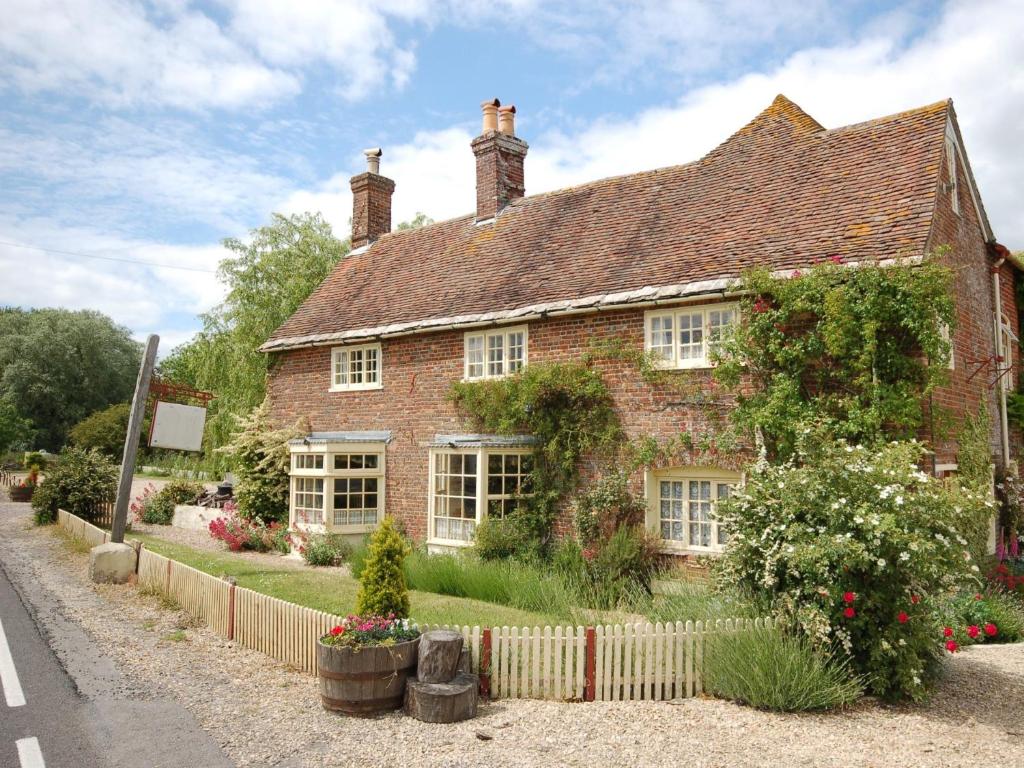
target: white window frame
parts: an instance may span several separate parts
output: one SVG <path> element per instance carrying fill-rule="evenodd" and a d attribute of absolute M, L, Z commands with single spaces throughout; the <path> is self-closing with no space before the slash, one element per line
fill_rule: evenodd
<path fill-rule="evenodd" d="M 383 367 L 382 345 L 378 343 L 370 344 L 355 345 L 332 348 L 330 360 L 330 384 L 329 391 L 333 392 L 354 391 L 362 391 L 382 389 Z M 351 371 L 350 366 L 353 353 L 360 352 L 363 356 L 364 361 L 368 351 L 374 352 L 376 356 L 376 382 L 366 382 L 366 371 L 364 362 L 363 376 L 364 382 L 351 383 Z M 346 382 L 339 383 L 338 376 L 338 362 L 343 355 L 346 359 L 346 366 L 349 371 Z"/>
<path fill-rule="evenodd" d="M 734 327 L 739 321 L 739 304 L 735 302 L 720 302 L 718 303 L 681 305 L 665 309 L 652 310 L 645 312 L 644 325 L 644 350 L 649 353 L 665 349 L 667 345 L 654 343 L 655 326 L 661 324 L 662 342 L 666 333 L 671 333 L 671 354 L 658 360 L 659 367 L 666 369 L 703 369 L 715 367 L 715 363 L 712 359 L 711 323 L 713 312 L 733 312 L 733 318 L 728 327 Z M 696 357 L 683 358 L 682 353 L 681 327 L 684 319 L 690 324 L 695 314 L 700 316 L 700 341 L 695 343 L 691 341 L 687 346 L 700 346 L 700 354 Z"/>
<path fill-rule="evenodd" d="M 436 536 L 436 502 L 439 497 L 437 483 L 436 463 L 441 456 L 449 455 L 476 456 L 475 484 L 476 488 L 474 496 L 460 495 L 451 495 L 457 498 L 473 498 L 475 502 L 475 518 L 451 518 L 456 519 L 472 520 L 473 533 L 478 525 L 487 518 L 488 501 L 506 500 L 511 497 L 503 492 L 499 494 L 490 494 L 488 490 L 488 460 L 491 455 L 516 455 L 520 458 L 534 454 L 530 448 L 507 446 L 483 446 L 466 448 L 432 448 L 429 453 L 427 504 L 427 543 L 450 547 L 467 547 L 473 545 L 473 535 L 467 539 L 445 538 Z M 445 498 L 449 498 L 449 494 L 440 494 Z"/>
<path fill-rule="evenodd" d="M 711 467 L 676 467 L 648 470 L 645 477 L 645 493 L 647 501 L 646 527 L 660 537 L 662 552 L 677 554 L 720 554 L 724 548 L 724 544 L 718 544 L 719 524 L 715 516 L 718 497 L 718 484 L 730 485 L 734 489 L 742 486 L 744 479 L 742 473 L 730 470 Z M 711 502 L 711 518 L 712 546 L 705 546 L 691 543 L 689 527 L 688 493 L 684 492 L 681 500 L 683 504 L 683 540 L 661 538 L 661 508 L 660 485 L 661 481 L 672 482 L 682 482 L 687 489 L 689 482 L 709 482 L 714 492 Z"/>
<path fill-rule="evenodd" d="M 504 378 L 519 371 L 527 365 L 529 340 L 527 325 L 505 327 L 467 331 L 464 336 L 464 366 L 463 381 L 469 381 Z M 508 353 L 512 345 L 510 337 L 522 334 L 522 356 L 515 371 L 509 370 L 510 363 Z M 470 346 L 476 342 L 480 344 L 481 359 L 479 363 L 482 367 L 479 375 L 471 375 L 471 366 L 477 366 L 478 362 L 470 360 Z M 494 372 L 494 362 L 491 358 L 492 345 L 500 339 L 502 354 L 499 371 Z"/>
<path fill-rule="evenodd" d="M 291 528 L 316 533 L 362 534 L 373 530 L 382 519 L 385 511 L 386 477 L 386 452 L 384 443 L 343 443 L 291 445 L 291 466 L 289 486 L 289 519 Z M 336 479 L 361 479 L 376 479 L 377 510 L 376 521 L 370 522 L 334 524 L 334 496 Z M 312 479 L 323 479 L 323 498 L 319 522 L 299 520 L 296 498 L 299 484 L 297 480 Z M 377 468 L 335 469 L 335 457 L 341 455 L 377 455 Z M 321 468 L 301 468 L 297 466 L 303 461 L 297 457 L 310 455 L 323 458 Z"/>
<path fill-rule="evenodd" d="M 1006 314 L 1002 314 L 1000 320 L 1000 350 L 1003 358 L 997 367 L 997 371 L 1000 375 L 1000 385 L 1006 393 L 1015 391 L 1016 387 L 1013 374 L 1014 356 L 1014 349 L 1018 344 L 1018 337 L 1014 334 L 1010 319 Z"/>

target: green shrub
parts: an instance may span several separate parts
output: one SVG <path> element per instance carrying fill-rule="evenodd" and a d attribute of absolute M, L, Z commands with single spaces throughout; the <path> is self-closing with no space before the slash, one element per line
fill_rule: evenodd
<path fill-rule="evenodd" d="M 42 453 L 33 451 L 25 453 L 23 460 L 23 466 L 26 470 L 35 467 L 41 470 L 45 470 L 49 463 L 47 459 Z"/>
<path fill-rule="evenodd" d="M 309 565 L 316 566 L 332 566 L 339 565 L 344 562 L 352 551 L 352 547 L 342 536 L 335 534 L 327 534 L 325 535 L 312 535 L 302 546 L 302 556 Z"/>
<path fill-rule="evenodd" d="M 973 528 L 991 512 L 991 502 L 942 483 L 918 469 L 925 450 L 916 442 L 886 444 L 873 452 L 859 446 L 818 442 L 813 450 L 798 445 L 798 460 L 779 465 L 760 463 L 748 471 L 746 485 L 718 507 L 719 518 L 730 537 L 718 575 L 723 585 L 762 600 L 806 635 L 819 650 L 831 649 L 835 643 L 850 658 L 852 671 L 862 676 L 870 692 L 882 697 L 922 699 L 938 671 L 944 640 L 928 603 L 978 574 L 966 548 Z"/>
<path fill-rule="evenodd" d="M 953 630 L 952 639 L 961 646 L 983 643 L 1006 643 L 1024 640 L 1024 608 L 1016 597 L 1002 590 L 994 589 L 984 592 L 961 591 L 939 604 L 938 613 L 942 625 Z M 996 634 L 990 636 L 984 629 L 989 625 L 996 627 Z"/>
<path fill-rule="evenodd" d="M 76 424 L 69 432 L 70 442 L 76 447 L 84 449 L 95 448 L 105 455 L 118 459 L 122 456 L 126 437 L 131 407 L 130 403 L 115 404 L 92 414 Z"/>
<path fill-rule="evenodd" d="M 349 568 L 350 574 L 355 580 L 360 580 L 369 552 L 370 534 L 366 534 L 360 542 L 352 546 L 352 548 L 347 559 Z"/>
<path fill-rule="evenodd" d="M 515 514 L 505 518 L 488 518 L 478 524 L 474 533 L 474 550 L 479 557 L 484 560 L 501 560 L 524 555 L 530 544 L 530 535 L 517 523 Z"/>
<path fill-rule="evenodd" d="M 87 520 L 93 519 L 96 514 L 98 505 L 112 500 L 116 493 L 118 468 L 98 451 L 70 448 L 65 450 L 36 489 L 32 499 L 35 524 L 42 525 L 55 522 L 59 508 Z"/>
<path fill-rule="evenodd" d="M 620 528 L 642 525 L 644 520 L 645 508 L 643 500 L 635 496 L 629 489 L 629 472 L 619 470 L 611 472 L 597 479 L 586 491 L 575 499 L 573 506 L 574 523 L 579 540 L 585 545 L 610 539 Z"/>
<path fill-rule="evenodd" d="M 163 525 L 171 525 L 176 505 L 192 503 L 206 490 L 202 484 L 184 480 L 176 480 L 167 484 L 159 491 L 154 494 L 143 497 L 141 501 L 140 519 L 145 523 Z"/>
<path fill-rule="evenodd" d="M 398 531 L 391 516 L 386 516 L 371 536 L 367 558 L 361 571 L 356 612 L 363 616 L 394 614 L 397 618 L 408 618 L 410 609 L 409 597 L 403 570 L 403 562 L 410 552 L 410 548 Z"/>
<path fill-rule="evenodd" d="M 288 440 L 308 434 L 308 424 L 297 423 L 290 428 L 277 428 L 271 421 L 268 402 L 266 400 L 241 421 L 229 444 L 217 450 L 232 456 L 238 481 L 235 491 L 239 515 L 245 518 L 257 518 L 267 523 L 274 522 L 288 524 L 290 455 Z"/>
<path fill-rule="evenodd" d="M 816 650 L 806 638 L 784 634 L 776 629 L 756 628 L 744 631 L 710 636 L 705 642 L 704 659 L 704 687 L 716 696 L 741 702 L 760 709 L 794 712 L 842 708 L 851 704 L 863 694 L 863 685 L 853 672 L 847 659 L 836 659 Z"/>
<path fill-rule="evenodd" d="M 597 548 L 591 547 L 582 551 L 587 564 L 587 581 L 580 586 L 580 600 L 591 608 L 610 609 L 620 606 L 624 597 L 635 600 L 637 592 L 650 593 L 650 583 L 656 569 L 657 550 L 642 528 L 635 526 L 622 526 Z"/>

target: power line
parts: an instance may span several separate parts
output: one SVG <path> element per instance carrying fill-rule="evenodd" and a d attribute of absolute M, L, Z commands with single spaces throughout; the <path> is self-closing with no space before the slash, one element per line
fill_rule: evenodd
<path fill-rule="evenodd" d="M 96 259 L 117 262 L 137 264 L 146 266 L 205 273 L 210 274 L 216 274 L 216 270 L 211 270 L 199 268 L 159 263 L 142 260 L 67 251 L 22 244 L 0 240 L 0 244 L 18 248 L 34 250 L 55 254 L 75 257 Z"/>

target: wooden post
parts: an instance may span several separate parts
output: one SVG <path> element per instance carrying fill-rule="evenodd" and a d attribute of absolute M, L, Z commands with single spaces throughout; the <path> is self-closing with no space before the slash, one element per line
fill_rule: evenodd
<path fill-rule="evenodd" d="M 586 627 L 585 676 L 584 701 L 595 701 L 596 691 L 596 631 L 594 627 Z"/>
<path fill-rule="evenodd" d="M 492 643 L 491 628 L 485 627 L 483 631 L 480 657 L 479 662 L 479 692 L 481 697 L 485 699 L 490 699 L 491 681 L 491 674 L 490 670 L 491 664 Z"/>
<path fill-rule="evenodd" d="M 236 585 L 232 583 L 229 588 L 228 603 L 227 640 L 234 640 L 235 624 L 235 593 Z"/>
<path fill-rule="evenodd" d="M 115 543 L 123 543 L 133 475 L 150 383 L 155 363 L 159 341 L 159 336 L 152 334 L 147 339 L 132 404 L 124 448 L 120 475 L 111 531 L 111 541 Z"/>

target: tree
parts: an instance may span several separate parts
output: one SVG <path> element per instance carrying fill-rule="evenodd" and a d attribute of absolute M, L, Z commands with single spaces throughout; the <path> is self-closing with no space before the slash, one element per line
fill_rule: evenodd
<path fill-rule="evenodd" d="M 248 243 L 231 237 L 223 243 L 235 256 L 222 261 L 217 274 L 228 290 L 224 302 L 202 316 L 203 328 L 193 341 L 175 349 L 161 365 L 161 376 L 215 393 L 207 419 L 207 454 L 212 457 L 214 449 L 225 444 L 235 430 L 238 419 L 248 414 L 263 401 L 269 360 L 259 348 L 320 284 L 349 250 L 348 242 L 337 239 L 321 214 L 286 215 L 274 214 L 271 223 L 252 231 Z"/>
<path fill-rule="evenodd" d="M 388 515 L 380 524 L 371 536 L 366 563 L 360 575 L 360 586 L 357 596 L 357 613 L 364 617 L 393 615 L 398 618 L 407 618 L 410 611 L 410 602 L 402 565 L 410 550 L 395 526 L 392 518 Z"/>
<path fill-rule="evenodd" d="M 417 212 L 413 219 L 399 223 L 396 228 L 396 231 L 402 231 L 416 229 L 435 223 L 432 218 L 421 212 Z"/>
<path fill-rule="evenodd" d="M 24 309 L 0 308 L 0 399 L 16 412 L 8 423 L 27 423 L 37 446 L 56 451 L 62 446 L 70 427 L 91 413 L 131 397 L 141 358 L 141 346 L 131 338 L 129 331 L 99 312 L 56 309 Z"/>
<path fill-rule="evenodd" d="M 108 457 L 117 458 L 122 457 L 131 408 L 131 403 L 120 403 L 92 414 L 75 425 L 69 432 L 70 442 L 76 447 L 87 450 L 95 448 Z M 143 436 L 148 432 L 144 425 Z"/>
<path fill-rule="evenodd" d="M 31 427 L 27 420 L 23 419 L 13 404 L 0 399 L 0 456 L 13 449 L 20 448 L 26 448 L 31 435 Z"/>

